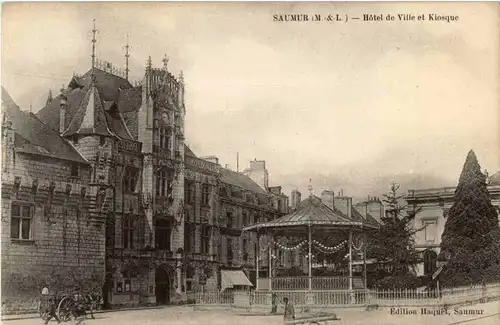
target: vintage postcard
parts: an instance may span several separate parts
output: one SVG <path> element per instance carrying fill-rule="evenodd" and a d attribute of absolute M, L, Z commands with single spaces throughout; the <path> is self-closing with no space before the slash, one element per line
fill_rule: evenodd
<path fill-rule="evenodd" d="M 346 324 L 492 325 L 500 323 L 500 4 L 493 2 L 12 2 L 2 4 L 1 117 L 2 129 L 1 184 L 1 322 L 9 325 L 61 323 L 82 324 L 283 324 L 287 325 Z"/>

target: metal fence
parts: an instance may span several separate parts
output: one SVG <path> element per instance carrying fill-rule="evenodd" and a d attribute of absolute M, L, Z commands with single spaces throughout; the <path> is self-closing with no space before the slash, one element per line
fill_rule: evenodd
<path fill-rule="evenodd" d="M 280 291 L 285 290 L 307 290 L 309 286 L 309 276 L 297 276 L 293 277 L 272 277 L 272 289 Z M 349 277 L 341 276 L 334 277 L 311 277 L 312 290 L 335 290 L 348 289 L 349 285 Z"/>
<path fill-rule="evenodd" d="M 257 291 L 252 290 L 248 291 L 206 292 L 193 292 L 189 294 L 191 303 L 203 305 L 235 305 L 235 294 L 239 303 L 247 301 L 247 305 L 262 306 L 271 306 L 273 293 L 281 301 L 286 297 L 297 306 L 326 306 L 339 307 L 376 305 L 381 307 L 388 306 L 421 306 L 452 305 L 489 299 L 500 298 L 500 283 L 483 286 L 477 286 L 438 290 L 415 290 L 411 289 L 401 290 L 314 290 L 310 291 L 304 290 L 297 290 L 293 291 L 287 290 Z"/>

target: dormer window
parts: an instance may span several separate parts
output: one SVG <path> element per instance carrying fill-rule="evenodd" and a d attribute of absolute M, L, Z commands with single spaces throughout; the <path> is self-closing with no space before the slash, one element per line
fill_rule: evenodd
<path fill-rule="evenodd" d="M 79 165 L 77 163 L 73 163 L 72 165 L 71 163 L 71 176 L 74 177 L 78 177 L 79 175 Z"/>

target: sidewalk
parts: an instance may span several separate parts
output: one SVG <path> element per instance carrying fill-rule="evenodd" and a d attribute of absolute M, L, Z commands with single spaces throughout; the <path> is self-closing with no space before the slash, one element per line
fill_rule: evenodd
<path fill-rule="evenodd" d="M 147 310 L 152 309 L 159 309 L 175 307 L 184 307 L 184 305 L 167 305 L 163 306 L 141 307 L 118 308 L 114 309 L 100 310 L 94 312 L 95 314 L 104 313 L 109 313 L 123 311 Z M 37 313 L 29 313 L 25 314 L 2 315 L 1 318 L 2 321 L 9 320 L 14 320 L 33 319 L 40 318 L 40 315 Z M 185 305 L 186 307 L 189 305 Z"/>

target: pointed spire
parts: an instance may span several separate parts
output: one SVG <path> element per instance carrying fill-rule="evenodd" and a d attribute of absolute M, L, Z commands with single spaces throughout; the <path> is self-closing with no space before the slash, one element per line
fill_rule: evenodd
<path fill-rule="evenodd" d="M 184 84 L 184 77 L 183 70 L 181 70 L 180 73 L 179 78 L 179 82 L 182 84 Z"/>
<path fill-rule="evenodd" d="M 48 97 L 46 102 L 46 106 L 47 105 L 52 102 L 53 98 L 52 92 L 53 91 L 49 90 Z"/>
<path fill-rule="evenodd" d="M 127 34 L 126 37 L 126 45 L 124 46 L 125 52 L 125 79 L 129 80 L 128 79 L 129 71 L 129 60 L 130 54 L 129 49 L 130 51 L 129 40 L 129 34 Z"/>
<path fill-rule="evenodd" d="M 92 68 L 96 67 L 95 66 L 95 48 L 97 40 L 96 39 L 96 33 L 97 33 L 95 21 L 97 20 L 93 19 L 92 39 L 92 56 L 91 54 L 92 60 Z"/>
<path fill-rule="evenodd" d="M 310 177 L 309 182 L 308 188 L 310 197 L 314 196 L 313 195 L 313 189 L 312 180 Z"/>
<path fill-rule="evenodd" d="M 146 66 L 146 70 L 151 70 L 152 66 L 152 60 L 150 55 L 149 55 Z"/>
<path fill-rule="evenodd" d="M 98 31 L 96 28 L 95 23 L 95 19 L 93 19 L 92 39 L 92 56 L 91 54 L 92 61 L 91 78 L 91 82 L 94 83 L 95 83 L 95 77 L 94 70 L 96 61 L 95 50 L 97 40 L 96 39 L 96 34 Z"/>

